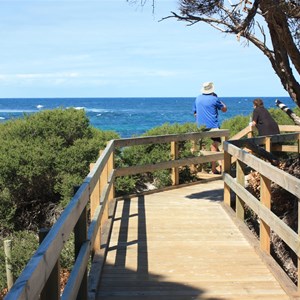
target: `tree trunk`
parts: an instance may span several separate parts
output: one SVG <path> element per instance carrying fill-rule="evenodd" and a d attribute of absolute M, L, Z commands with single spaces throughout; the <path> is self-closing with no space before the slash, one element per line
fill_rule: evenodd
<path fill-rule="evenodd" d="M 268 25 L 271 39 L 274 51 L 273 59 L 271 61 L 273 68 L 280 79 L 283 86 L 296 104 L 300 107 L 300 86 L 294 76 L 290 65 L 290 61 L 292 62 L 298 72 L 300 71 L 300 54 L 294 42 L 288 26 L 288 21 L 283 11 L 276 6 L 272 0 L 264 0 L 260 2 L 260 7 L 263 16 Z"/>

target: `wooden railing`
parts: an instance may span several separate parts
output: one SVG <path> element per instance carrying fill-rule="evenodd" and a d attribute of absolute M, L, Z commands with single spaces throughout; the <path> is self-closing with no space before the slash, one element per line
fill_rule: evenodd
<path fill-rule="evenodd" d="M 255 129 L 253 126 L 247 126 L 247 127 L 243 129 L 235 135 L 230 138 L 232 140 L 238 140 L 244 138 L 251 138 L 255 135 L 253 134 Z M 298 132 L 300 131 L 300 127 L 295 125 L 279 125 L 280 134 L 281 133 L 294 132 Z"/>
<path fill-rule="evenodd" d="M 197 164 L 224 159 L 222 152 L 207 155 L 178 159 L 178 142 L 190 140 L 195 141 L 207 137 L 222 137 L 225 141 L 230 133 L 227 129 L 219 131 L 148 137 L 111 140 L 95 164 L 91 165 L 91 170 L 57 221 L 45 237 L 37 250 L 5 298 L 5 300 L 38 299 L 56 300 L 61 299 L 93 299 L 105 257 L 111 228 L 111 211 L 115 208 L 114 183 L 116 177 L 165 169 L 172 169 L 173 186 L 179 183 L 178 167 L 188 165 Z M 158 143 L 171 143 L 171 160 L 157 163 L 153 165 L 131 166 L 124 168 L 116 169 L 114 161 L 115 151 L 118 148 L 146 144 L 155 144 Z M 59 259 L 62 251 L 72 232 L 74 232 L 74 243 L 75 261 L 67 283 L 62 293 L 60 292 Z M 90 271 L 88 268 L 91 257 L 93 261 Z M 91 213 L 88 218 L 88 209 Z"/>
<path fill-rule="evenodd" d="M 245 215 L 245 206 L 249 208 L 258 216 L 260 226 L 259 239 L 260 247 L 263 252 L 270 255 L 270 242 L 271 230 L 275 232 L 294 252 L 298 258 L 298 266 L 300 262 L 300 222 L 298 222 L 298 231 L 296 232 L 274 214 L 271 210 L 271 183 L 274 182 L 287 191 L 300 199 L 300 179 L 299 179 L 260 159 L 243 149 L 247 139 L 242 140 L 233 140 L 225 141 L 223 145 L 224 151 L 224 171 L 223 175 L 224 183 L 224 204 L 235 209 L 235 214 L 240 220 L 244 221 Z M 268 151 L 281 151 L 296 152 L 300 153 L 300 133 L 291 133 L 287 134 L 283 134 L 266 137 L 261 137 L 248 139 L 249 140 L 263 147 Z M 245 188 L 245 179 L 246 171 L 250 169 L 254 171 L 258 172 L 260 177 L 260 199 L 258 199 Z M 298 201 L 298 221 L 300 216 L 299 203 Z M 298 267 L 298 279 L 300 274 L 300 267 Z M 237 165 L 232 165 L 234 160 Z M 284 128 L 291 132 L 290 128 Z M 285 146 L 284 143 L 290 144 Z M 232 191 L 234 196 L 232 199 Z"/>

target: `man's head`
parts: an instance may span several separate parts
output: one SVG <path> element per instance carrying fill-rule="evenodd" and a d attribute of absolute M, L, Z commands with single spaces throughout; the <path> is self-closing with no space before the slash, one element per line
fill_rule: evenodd
<path fill-rule="evenodd" d="M 203 83 L 201 91 L 204 94 L 210 94 L 214 93 L 214 86 L 213 82 L 207 82 Z"/>

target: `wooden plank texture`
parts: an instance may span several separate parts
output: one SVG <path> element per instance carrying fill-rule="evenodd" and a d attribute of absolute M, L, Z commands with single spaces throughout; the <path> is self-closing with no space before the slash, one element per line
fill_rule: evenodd
<path fill-rule="evenodd" d="M 150 299 L 167 300 L 207 299 L 212 300 L 224 299 L 231 300 L 257 299 L 280 300 L 290 299 L 254 249 L 222 207 L 224 181 L 218 180 L 210 182 L 138 197 L 118 202 L 106 261 L 96 297 L 97 300 L 114 300 L 137 299 L 146 300 Z"/>

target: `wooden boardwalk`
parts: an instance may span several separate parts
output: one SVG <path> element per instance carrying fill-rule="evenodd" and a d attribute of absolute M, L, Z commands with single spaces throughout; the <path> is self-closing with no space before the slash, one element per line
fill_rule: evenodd
<path fill-rule="evenodd" d="M 220 299 L 237 300 L 249 299 L 276 300 L 290 299 L 261 258 L 254 247 L 243 234 L 221 204 L 223 197 L 223 180 L 215 181 L 138 197 L 118 202 L 116 214 L 106 262 L 96 296 L 96 300 L 134 300 L 141 299 L 146 300 L 155 299 L 160 300 L 199 299 L 216 300 Z"/>

